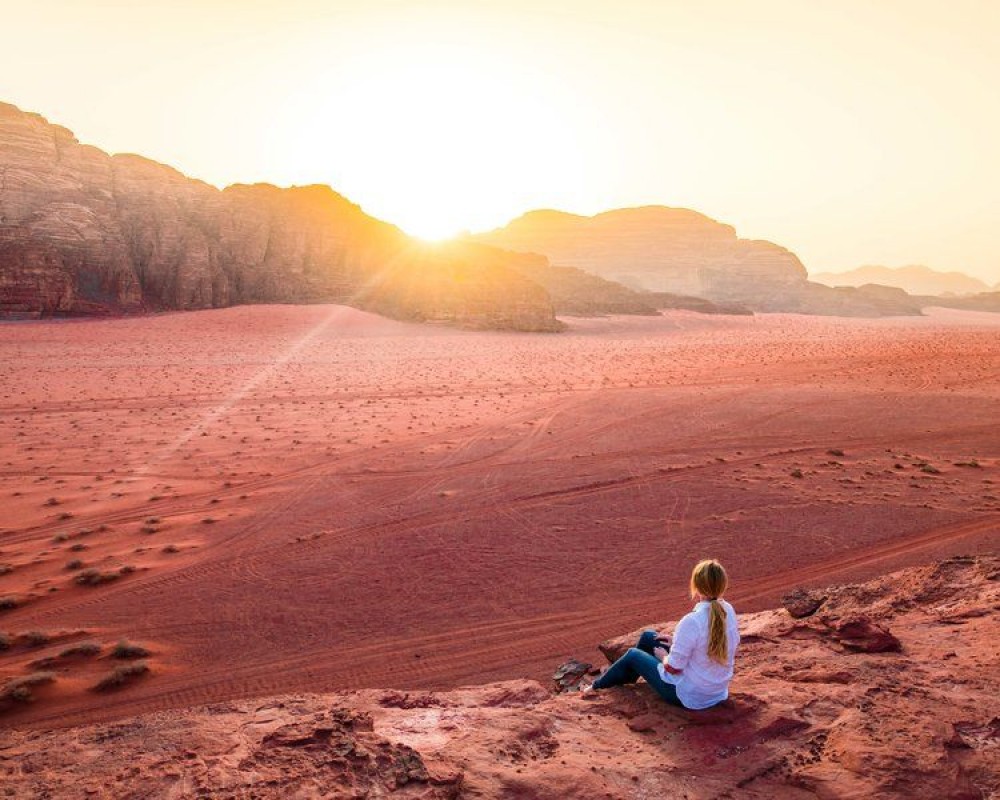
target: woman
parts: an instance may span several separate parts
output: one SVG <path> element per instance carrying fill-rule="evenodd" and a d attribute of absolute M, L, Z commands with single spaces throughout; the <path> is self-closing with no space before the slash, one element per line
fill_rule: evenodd
<path fill-rule="evenodd" d="M 699 562 L 692 571 L 690 583 L 691 598 L 697 600 L 695 608 L 678 622 L 672 640 L 660 638 L 652 631 L 643 632 L 636 647 L 630 649 L 590 686 L 582 689 L 586 697 L 596 690 L 635 682 L 641 675 L 667 703 L 693 710 L 707 709 L 728 698 L 728 687 L 733 674 L 735 652 L 740 641 L 736 615 L 731 605 L 722 598 L 729 582 L 725 570 L 718 561 L 711 559 Z"/>

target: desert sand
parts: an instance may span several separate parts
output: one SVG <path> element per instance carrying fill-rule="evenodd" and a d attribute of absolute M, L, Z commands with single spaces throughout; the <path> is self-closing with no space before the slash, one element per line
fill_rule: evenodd
<path fill-rule="evenodd" d="M 941 309 L 917 319 L 852 320 L 778 315 L 724 317 L 675 312 L 652 318 L 570 319 L 563 334 L 476 333 L 389 321 L 345 306 L 248 306 L 124 319 L 0 324 L 0 629 L 10 645 L 0 656 L 3 679 L 49 670 L 56 680 L 3 713 L 5 727 L 51 729 L 218 701 L 287 693 L 362 689 L 439 690 L 510 679 L 546 679 L 565 656 L 588 656 L 595 641 L 686 610 L 684 579 L 695 558 L 716 555 L 731 567 L 733 604 L 742 612 L 771 607 L 791 587 L 870 578 L 897 568 L 959 553 L 994 552 L 1000 539 L 1000 316 Z M 148 669 L 112 693 L 89 690 L 115 667 L 109 649 L 122 638 L 148 651 Z M 79 642 L 96 642 L 100 655 L 59 655 Z"/>

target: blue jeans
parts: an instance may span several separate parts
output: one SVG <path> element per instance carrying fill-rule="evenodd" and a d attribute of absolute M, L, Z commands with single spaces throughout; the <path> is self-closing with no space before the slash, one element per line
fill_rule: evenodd
<path fill-rule="evenodd" d="M 648 630 L 641 635 L 636 647 L 631 648 L 608 668 L 593 684 L 594 689 L 602 689 L 619 685 L 635 683 L 640 676 L 653 688 L 662 699 L 673 705 L 684 707 L 677 696 L 675 686 L 664 681 L 660 676 L 658 669 L 659 661 L 653 654 L 653 648 L 658 646 L 657 635 L 654 631 Z"/>

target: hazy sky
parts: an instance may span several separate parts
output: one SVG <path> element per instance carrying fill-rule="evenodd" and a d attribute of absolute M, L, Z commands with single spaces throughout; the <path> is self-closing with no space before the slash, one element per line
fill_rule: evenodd
<path fill-rule="evenodd" d="M 552 207 L 585 213 L 650 202 L 689 207 L 735 225 L 741 236 L 770 239 L 794 249 L 812 271 L 848 269 L 864 263 L 924 263 L 1000 282 L 1000 0 L 761 0 L 452 2 L 189 0 L 160 2 L 0 1 L 4 34 L 0 58 L 0 98 L 72 128 L 81 140 L 114 152 L 138 152 L 220 186 L 233 182 L 329 183 L 373 214 L 426 237 L 493 227 L 531 208 Z"/>

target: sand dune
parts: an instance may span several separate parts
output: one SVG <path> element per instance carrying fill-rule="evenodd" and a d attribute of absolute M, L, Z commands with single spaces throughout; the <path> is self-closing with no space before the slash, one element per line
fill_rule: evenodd
<path fill-rule="evenodd" d="M 289 692 L 381 687 L 442 689 L 473 682 L 545 676 L 563 656 L 588 652 L 594 641 L 652 618 L 668 618 L 688 605 L 679 588 L 693 559 L 711 553 L 732 564 L 736 603 L 747 609 L 768 607 L 792 584 L 860 578 L 936 556 L 995 549 L 1000 537 L 1000 432 L 1000 317 L 939 309 L 920 319 L 851 320 L 775 315 L 721 318 L 674 311 L 662 317 L 573 320 L 565 335 L 474 333 L 394 322 L 340 306 L 270 306 L 160 315 L 153 318 L 0 324 L 0 630 L 22 645 L 0 654 L 4 677 L 27 675 L 45 658 L 56 679 L 41 701 L 8 710 L 9 725 L 50 728 L 217 700 Z M 109 653 L 122 637 L 147 649 L 149 670 L 112 695 L 88 691 L 119 663 Z M 69 643 L 96 641 L 99 655 L 61 658 Z"/>

